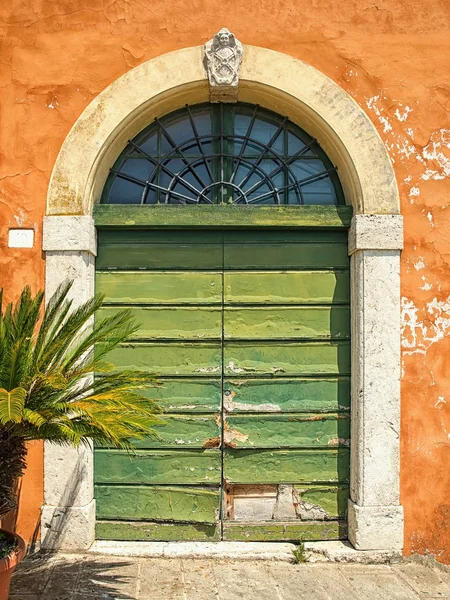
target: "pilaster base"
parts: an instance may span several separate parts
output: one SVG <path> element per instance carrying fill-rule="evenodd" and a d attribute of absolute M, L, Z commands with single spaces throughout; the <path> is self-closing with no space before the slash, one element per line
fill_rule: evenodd
<path fill-rule="evenodd" d="M 78 551 L 89 550 L 95 539 L 95 500 L 92 500 L 87 506 L 58 507 L 44 505 L 42 509 L 41 520 L 41 549 L 49 551 L 63 550 L 66 551 Z"/>
<path fill-rule="evenodd" d="M 360 506 L 349 500 L 348 511 L 348 518 L 349 540 L 356 550 L 402 550 L 403 546 L 403 507 L 398 505 L 396 506 Z"/>

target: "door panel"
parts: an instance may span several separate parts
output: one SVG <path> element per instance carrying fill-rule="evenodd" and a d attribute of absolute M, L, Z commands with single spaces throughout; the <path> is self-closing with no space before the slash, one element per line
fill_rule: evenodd
<path fill-rule="evenodd" d="M 244 378 L 224 378 L 224 407 L 228 413 L 243 412 L 271 413 L 296 412 L 302 411 L 311 412 L 322 412 L 347 411 L 350 407 L 350 381 L 348 377 L 336 377 L 330 378 L 298 378 L 256 379 Z"/>
<path fill-rule="evenodd" d="M 149 372 L 157 376 L 184 376 L 189 375 L 208 376 L 215 375 L 220 376 L 221 372 L 222 352 L 221 343 L 178 343 L 162 342 L 160 343 L 141 343 L 125 344 L 111 352 L 108 356 L 111 363 L 123 367 L 130 367 Z"/>
<path fill-rule="evenodd" d="M 237 448 L 246 447 L 255 448 L 297 448 L 304 447 L 308 448 L 326 446 L 330 447 L 349 444 L 349 415 L 333 414 L 328 413 L 319 415 L 315 413 L 304 413 L 298 414 L 292 413 L 277 415 L 262 413 L 253 415 L 234 415 L 226 417 L 225 430 L 225 438 L 229 437 L 230 444 Z"/>
<path fill-rule="evenodd" d="M 268 272 L 260 271 L 224 272 L 224 299 L 227 304 L 303 304 L 307 305 L 314 304 L 349 304 L 349 275 L 347 270 L 337 271 L 276 271 Z"/>
<path fill-rule="evenodd" d="M 349 338 L 350 331 L 349 314 L 349 308 L 344 306 L 328 307 L 293 307 L 279 306 L 275 308 L 257 306 L 259 307 L 225 307 L 224 322 L 224 339 L 344 339 Z"/>
<path fill-rule="evenodd" d="M 251 449 L 236 450 L 227 448 L 224 452 L 224 470 L 226 483 L 252 484 L 337 483 L 348 482 L 349 472 L 349 448 L 311 450 L 307 449 L 285 449 L 281 450 Z"/>
<path fill-rule="evenodd" d="M 180 305 L 191 304 L 222 304 L 222 273 L 204 272 L 187 272 L 117 271 L 98 272 L 96 277 L 97 289 L 101 289 L 105 296 L 105 305 L 110 304 Z"/>
<path fill-rule="evenodd" d="M 192 307 L 177 306 L 159 307 L 136 307 L 131 310 L 133 316 L 141 325 L 140 329 L 132 337 L 137 340 L 171 339 L 178 340 L 191 340 L 220 339 L 222 331 L 222 307 Z M 101 308 L 99 318 L 111 316 L 123 307 L 116 308 Z"/>
<path fill-rule="evenodd" d="M 119 450 L 107 449 L 99 449 L 96 453 L 96 480 L 98 484 L 106 483 L 123 484 L 168 484 L 172 485 L 191 484 L 221 484 L 221 450 L 158 450 L 152 451 L 138 450 L 129 455 Z"/>
<path fill-rule="evenodd" d="M 348 342 L 307 342 L 301 343 L 288 342 L 253 341 L 244 343 L 224 342 L 224 374 L 229 375 L 265 375 L 270 376 L 301 375 L 334 374 L 348 374 L 350 370 L 350 347 Z"/>
<path fill-rule="evenodd" d="M 110 485 L 108 486 L 97 486 L 96 491 L 97 514 L 100 519 L 117 519 L 195 522 L 214 524 L 217 522 L 220 497 L 220 491 L 194 487 L 144 486 L 122 485 L 118 486 Z"/>

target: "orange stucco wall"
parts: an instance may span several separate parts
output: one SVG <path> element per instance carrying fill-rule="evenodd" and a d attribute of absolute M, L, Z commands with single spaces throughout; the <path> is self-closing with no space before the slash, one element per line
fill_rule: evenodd
<path fill-rule="evenodd" d="M 285 52 L 311 64 L 332 78 L 360 104 L 374 122 L 391 155 L 397 178 L 405 221 L 405 248 L 402 259 L 403 352 L 401 493 L 405 512 L 405 551 L 434 553 L 441 561 L 450 562 L 450 276 L 450 3 L 445 0 L 252 0 L 230 0 L 220 3 L 214 0 L 90 0 L 10 0 L 0 9 L 1 55 L 0 84 L 1 89 L 0 276 L 10 298 L 27 282 L 35 289 L 43 286 L 44 268 L 40 237 L 48 182 L 57 153 L 71 126 L 93 97 L 127 70 L 161 53 L 206 42 L 222 25 L 230 28 L 242 42 Z M 30 455 L 30 469 L 24 481 L 18 528 L 28 535 L 37 519 L 42 496 L 42 457 L 38 446 Z M 35 228 L 37 242 L 32 250 L 7 249 L 7 229 L 17 226 Z"/>

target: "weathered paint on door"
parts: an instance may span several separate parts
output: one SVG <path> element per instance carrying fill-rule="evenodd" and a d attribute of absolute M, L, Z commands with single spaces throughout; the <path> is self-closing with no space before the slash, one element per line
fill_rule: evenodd
<path fill-rule="evenodd" d="M 97 538 L 110 539 L 194 540 L 263 540 L 334 539 L 346 537 L 345 522 L 349 472 L 349 276 L 346 231 L 309 230 L 197 231 L 123 230 L 100 231 L 97 267 L 97 290 L 105 294 L 104 315 L 128 305 L 142 325 L 135 337 L 110 356 L 115 364 L 147 370 L 159 376 L 160 385 L 146 392 L 160 402 L 166 414 L 157 436 L 139 443 L 133 456 L 111 448 L 95 450 L 95 483 L 97 506 Z"/>

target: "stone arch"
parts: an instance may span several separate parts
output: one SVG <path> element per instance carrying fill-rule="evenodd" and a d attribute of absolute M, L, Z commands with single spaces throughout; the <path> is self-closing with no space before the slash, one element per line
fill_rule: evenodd
<path fill-rule="evenodd" d="M 260 105 L 287 116 L 314 136 L 337 167 L 347 202 L 353 205 L 355 214 L 400 214 L 400 208 L 398 192 L 393 169 L 387 151 L 376 129 L 362 108 L 343 90 L 327 76 L 310 66 L 285 54 L 254 46 L 245 46 L 239 90 L 239 100 Z M 191 47 L 166 54 L 150 60 L 128 72 L 109 86 L 91 102 L 74 125 L 63 144 L 54 167 L 48 191 L 47 215 L 91 215 L 94 202 L 98 201 L 109 170 L 125 144 L 157 116 L 161 116 L 186 104 L 208 101 L 208 83 L 202 60 L 202 47 Z"/>
<path fill-rule="evenodd" d="M 349 234 L 349 252 L 351 258 L 352 352 L 352 429 L 349 516 L 349 539 L 355 548 L 361 550 L 383 550 L 387 556 L 400 552 L 403 544 L 403 513 L 399 497 L 400 355 L 400 252 L 403 240 L 399 198 L 393 169 L 385 147 L 374 126 L 360 106 L 328 77 L 302 62 L 284 54 L 253 46 L 245 46 L 238 100 L 255 103 L 287 116 L 315 137 L 338 169 L 347 203 L 353 205 L 354 215 Z M 96 230 L 91 216 L 93 207 L 99 199 L 110 168 L 125 145 L 156 116 L 161 116 L 186 104 L 208 101 L 208 83 L 202 60 L 202 47 L 193 47 L 162 55 L 131 70 L 104 90 L 83 112 L 68 135 L 58 156 L 49 185 L 46 217 L 44 221 L 43 249 L 46 253 L 46 296 L 50 295 L 67 276 L 74 280 L 72 291 L 75 305 L 92 297 L 94 290 L 96 243 Z M 93 453 L 91 448 L 63 449 L 46 444 L 44 485 L 45 503 L 42 512 L 43 548 L 88 549 L 94 540 L 95 504 L 93 493 Z"/>

